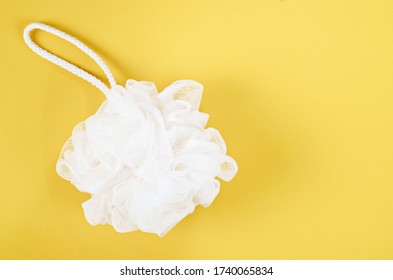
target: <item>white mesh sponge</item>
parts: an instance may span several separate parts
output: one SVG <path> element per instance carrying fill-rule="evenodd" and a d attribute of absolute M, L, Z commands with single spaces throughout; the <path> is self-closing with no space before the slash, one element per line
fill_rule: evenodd
<path fill-rule="evenodd" d="M 237 171 L 236 162 L 226 154 L 226 145 L 219 132 L 213 128 L 205 128 L 209 115 L 198 111 L 204 86 L 192 80 L 176 81 L 159 93 L 153 83 L 128 80 L 125 87 L 117 85 L 105 64 L 97 55 L 76 39 L 49 26 L 35 23 L 25 29 L 25 39 L 29 47 L 38 54 L 88 81 L 104 92 L 107 98 L 97 112 L 75 127 L 71 136 L 64 145 L 57 163 L 57 171 L 60 176 L 69 181 L 81 191 L 90 193 L 93 197 L 82 204 L 86 218 L 91 225 L 110 224 L 119 232 L 127 232 L 138 230 L 155 233 L 162 237 L 183 218 L 194 211 L 195 206 L 200 205 L 206 207 L 210 205 L 219 192 L 220 184 L 217 177 L 227 181 L 231 180 Z M 101 81 L 75 66 L 71 69 L 67 62 L 40 48 L 30 39 L 29 32 L 34 29 L 41 29 L 59 36 L 76 45 L 95 59 L 107 75 L 112 87 L 108 88 Z"/>

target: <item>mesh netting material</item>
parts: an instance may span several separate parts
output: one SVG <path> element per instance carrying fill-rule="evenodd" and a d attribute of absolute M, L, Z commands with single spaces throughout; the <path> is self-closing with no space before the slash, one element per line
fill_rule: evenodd
<path fill-rule="evenodd" d="M 106 63 L 93 51 L 76 38 L 48 25 L 41 23 L 32 23 L 24 29 L 24 40 L 29 48 L 42 57 L 92 84 L 105 94 L 107 99 L 95 114 L 75 127 L 71 136 L 64 145 L 57 163 L 57 171 L 60 176 L 74 184 L 80 191 L 90 193 L 93 197 L 82 204 L 88 222 L 93 225 L 102 224 L 111 224 L 119 232 L 138 230 L 155 233 L 162 236 L 166 233 L 183 218 L 194 211 L 195 205 L 209 206 L 219 192 L 220 184 L 216 177 L 229 181 L 237 172 L 236 162 L 226 154 L 226 146 L 219 132 L 213 128 L 205 128 L 209 115 L 199 112 L 203 88 L 201 84 L 190 80 L 176 81 L 159 94 L 153 83 L 128 80 L 125 87 L 118 86 Z M 51 33 L 69 42 L 91 57 L 105 73 L 111 87 L 107 86 L 95 76 L 38 46 L 30 37 L 30 32 L 37 29 Z"/>
<path fill-rule="evenodd" d="M 202 97 L 203 86 L 195 81 L 183 80 L 175 82 L 159 93 L 153 83 L 128 80 L 125 87 L 117 85 L 111 88 L 107 98 L 96 113 L 75 127 L 71 136 L 64 145 L 57 163 L 57 171 L 60 176 L 69 181 L 81 191 L 90 193 L 93 197 L 82 204 L 88 222 L 93 225 L 102 224 L 110 224 L 119 232 L 127 232 L 137 230 L 154 233 L 163 236 L 181 220 L 192 212 L 197 205 L 209 206 L 218 194 L 220 187 L 217 177 L 227 181 L 231 180 L 237 171 L 236 162 L 226 154 L 226 145 L 218 130 L 211 128 L 205 128 L 209 116 L 199 111 L 200 102 Z"/>

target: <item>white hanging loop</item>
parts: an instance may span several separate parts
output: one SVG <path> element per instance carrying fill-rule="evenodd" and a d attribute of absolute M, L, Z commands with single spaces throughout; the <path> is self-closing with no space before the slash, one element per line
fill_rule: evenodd
<path fill-rule="evenodd" d="M 108 67 L 105 63 L 98 55 L 79 40 L 63 32 L 48 25 L 41 23 L 32 23 L 27 26 L 24 31 L 24 39 L 29 48 L 31 49 L 40 56 L 49 61 L 57 65 L 90 83 L 96 87 L 106 95 L 107 95 L 110 90 L 103 82 L 91 74 L 40 47 L 36 43 L 31 40 L 30 33 L 31 31 L 37 29 L 42 30 L 57 36 L 69 42 L 77 47 L 93 59 L 100 67 L 104 72 L 109 82 L 111 87 L 115 86 L 116 82 L 111 72 Z"/>

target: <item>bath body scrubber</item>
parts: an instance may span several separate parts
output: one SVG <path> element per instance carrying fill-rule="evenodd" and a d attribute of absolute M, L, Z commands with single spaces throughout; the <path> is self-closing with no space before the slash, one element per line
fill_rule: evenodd
<path fill-rule="evenodd" d="M 128 80 L 124 87 L 117 84 L 111 72 L 101 58 L 85 45 L 75 38 L 59 30 L 41 23 L 32 23 L 24 30 L 24 38 L 28 46 L 39 55 L 91 83 L 105 94 L 106 99 L 96 113 L 77 125 L 64 145 L 57 163 L 57 172 L 63 178 L 70 181 L 79 191 L 91 193 L 92 197 L 82 204 L 87 221 L 92 225 L 103 224 L 110 224 L 119 232 L 127 232 L 138 230 L 164 235 L 188 214 L 192 213 L 197 205 L 209 206 L 217 195 L 220 187 L 217 177 L 227 181 L 231 180 L 237 171 L 236 162 L 226 154 L 226 145 L 218 130 L 206 127 L 208 115 L 199 111 L 203 88 L 200 83 L 190 80 L 180 80 L 173 83 L 159 93 L 152 82 Z M 95 60 L 105 73 L 110 83 L 110 87 L 89 73 L 41 48 L 31 40 L 30 32 L 35 29 L 43 30 L 63 38 L 76 46 Z"/>

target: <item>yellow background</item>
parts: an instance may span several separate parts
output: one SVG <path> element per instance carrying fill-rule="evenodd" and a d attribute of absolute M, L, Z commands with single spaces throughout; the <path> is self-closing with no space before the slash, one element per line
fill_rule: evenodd
<path fill-rule="evenodd" d="M 1 138 L 0 153 L 0 259 L 318 259 L 393 259 L 393 2 L 389 0 L 366 1 L 348 0 L 180 1 L 11 1 L 1 0 L 0 11 L 1 56 L 0 73 L 1 88 L 0 111 Z M 194 79 L 206 85 L 201 110 L 210 114 L 209 126 L 220 128 L 230 153 L 239 163 L 239 172 L 231 183 L 222 183 L 221 192 L 211 207 L 197 209 L 163 238 L 140 232 L 118 234 L 109 226 L 92 227 L 85 220 L 81 203 L 89 198 L 55 173 L 55 164 L 61 148 L 76 124 L 94 113 L 104 99 L 103 95 L 94 87 L 34 54 L 25 44 L 22 37 L 23 28 L 32 21 L 45 22 L 76 36 L 98 52 L 108 64 L 120 85 L 130 78 L 155 82 L 160 90 L 177 79 Z M 74 47 L 44 32 L 34 32 L 34 39 L 41 45 L 103 78 L 98 66 Z"/>

